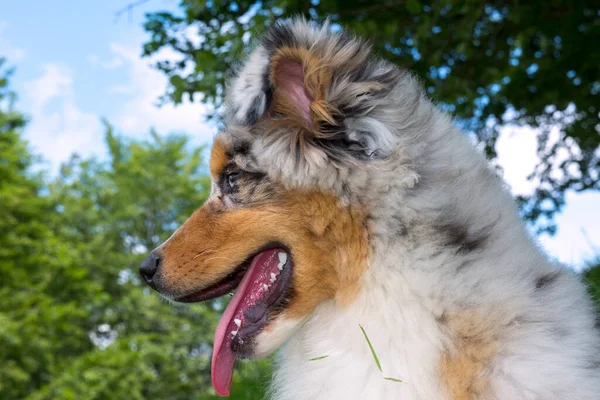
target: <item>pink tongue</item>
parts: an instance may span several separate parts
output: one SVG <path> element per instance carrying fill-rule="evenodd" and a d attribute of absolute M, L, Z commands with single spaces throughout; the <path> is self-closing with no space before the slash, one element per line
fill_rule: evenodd
<path fill-rule="evenodd" d="M 284 250 L 278 249 L 271 249 L 263 252 L 254 257 L 249 268 L 224 312 L 215 331 L 213 355 L 211 365 L 211 372 L 213 387 L 219 396 L 229 396 L 231 386 L 234 364 L 236 357 L 231 349 L 232 338 L 231 331 L 240 329 L 233 322 L 234 318 L 241 319 L 243 324 L 243 311 L 256 302 L 267 291 L 263 285 L 268 284 L 271 273 L 279 273 L 278 265 L 279 261 L 278 254 Z"/>

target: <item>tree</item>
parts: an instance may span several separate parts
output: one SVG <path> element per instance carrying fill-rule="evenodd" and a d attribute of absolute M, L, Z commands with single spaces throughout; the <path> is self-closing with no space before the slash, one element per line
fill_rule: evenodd
<path fill-rule="evenodd" d="M 0 370 L 0 392 L 7 398 L 24 398 L 31 388 L 37 387 L 47 382 L 50 375 L 62 369 L 68 356 L 88 350 L 93 346 L 87 339 L 88 322 L 86 310 L 77 306 L 78 299 L 92 298 L 99 293 L 100 285 L 88 280 L 86 270 L 75 262 L 69 247 L 51 230 L 54 202 L 42 193 L 45 189 L 41 175 L 31 172 L 34 160 L 20 134 L 26 123 L 24 116 L 13 108 L 14 95 L 8 88 L 9 73 L 1 68 L 4 62 L 0 61 L 0 157 L 0 273 L 2 284 L 0 288 L 0 356 L 2 363 Z"/>
<path fill-rule="evenodd" d="M 62 167 L 60 175 L 50 186 L 51 193 L 60 205 L 56 228 L 69 242 L 79 244 L 78 260 L 86 266 L 90 279 L 101 284 L 103 292 L 91 309 L 93 325 L 89 332 L 94 348 L 73 358 L 69 367 L 52 378 L 51 382 L 32 395 L 30 399 L 72 398 L 77 399 L 145 399 L 150 398 L 185 399 L 192 398 L 213 399 L 210 381 L 210 345 L 217 320 L 216 310 L 223 307 L 222 301 L 190 306 L 168 304 L 139 281 L 137 266 L 145 254 L 163 241 L 197 208 L 206 200 L 210 186 L 203 157 L 203 148 L 191 148 L 188 137 L 173 135 L 162 137 L 152 130 L 149 140 L 141 141 L 128 140 L 116 134 L 110 125 L 106 123 L 106 141 L 109 151 L 109 160 L 104 162 L 93 159 L 85 160 L 75 156 Z M 264 387 L 259 379 L 265 376 L 266 363 L 249 365 L 235 378 L 262 395 Z"/>
<path fill-rule="evenodd" d="M 600 41 L 600 15 L 593 0 L 508 1 L 416 0 L 374 2 L 362 0 L 339 1 L 331 0 L 296 1 L 223 1 L 181 0 L 181 14 L 159 12 L 148 14 L 145 28 L 151 37 L 144 46 L 144 56 L 154 55 L 164 48 L 170 48 L 180 55 L 180 60 L 159 60 L 155 66 L 169 76 L 170 82 L 163 100 L 180 103 L 184 95 L 193 98 L 197 93 L 203 101 L 221 105 L 225 79 L 247 47 L 250 34 L 259 34 L 277 19 L 300 14 L 314 21 L 332 20 L 334 30 L 340 24 L 361 35 L 371 38 L 376 53 L 414 71 L 421 79 L 429 95 L 443 107 L 457 116 L 466 130 L 475 134 L 489 156 L 495 157 L 495 145 L 502 124 L 528 125 L 538 128 L 538 154 L 540 161 L 531 177 L 539 185 L 532 196 L 519 198 L 524 216 L 537 223 L 540 231 L 555 232 L 550 218 L 564 205 L 566 191 L 596 190 L 600 188 L 600 112 L 597 95 L 600 91 L 600 52 L 594 51 L 593 46 Z M 553 126 L 560 129 L 560 137 L 550 137 Z M 189 31 L 194 31 L 201 40 L 190 40 Z"/>
<path fill-rule="evenodd" d="M 109 151 L 109 160 L 83 159 L 74 155 L 54 180 L 34 171 L 37 162 L 21 136 L 27 120 L 13 106 L 14 95 L 8 88 L 8 74 L 0 63 L 0 277 L 0 397 L 10 399 L 163 399 L 216 398 L 210 384 L 210 345 L 217 320 L 216 310 L 223 307 L 222 301 L 190 306 L 168 304 L 139 281 L 136 268 L 146 252 L 162 241 L 206 199 L 209 186 L 202 148 L 192 148 L 187 137 L 171 135 L 163 137 L 152 131 L 145 141 L 128 140 L 114 133 L 110 125 L 106 124 L 106 141 Z M 237 399 L 257 399 L 263 396 L 264 380 L 268 375 L 268 363 L 245 363 L 234 379 L 241 383 Z"/>

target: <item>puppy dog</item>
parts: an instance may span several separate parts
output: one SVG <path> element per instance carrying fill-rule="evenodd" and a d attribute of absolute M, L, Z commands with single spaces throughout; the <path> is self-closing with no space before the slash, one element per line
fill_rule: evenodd
<path fill-rule="evenodd" d="M 217 393 L 228 396 L 236 357 L 263 357 L 279 349 L 271 397 L 280 400 L 335 399 L 540 399 L 600 400 L 600 339 L 593 309 L 582 284 L 564 268 L 551 262 L 530 238 L 509 193 L 484 159 L 452 124 L 451 118 L 427 99 L 415 78 L 407 71 L 372 55 L 367 41 L 298 19 L 271 27 L 228 87 L 224 119 L 227 126 L 215 136 L 210 162 L 213 189 L 209 200 L 168 240 L 152 252 L 141 265 L 141 274 L 150 286 L 170 300 L 191 303 L 215 298 L 236 290 L 216 329 L 212 366 L 213 385 Z M 382 368 L 377 367 L 361 326 L 378 356 Z"/>

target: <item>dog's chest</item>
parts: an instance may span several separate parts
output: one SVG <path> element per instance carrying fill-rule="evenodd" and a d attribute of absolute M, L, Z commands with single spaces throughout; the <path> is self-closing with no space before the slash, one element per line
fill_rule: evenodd
<path fill-rule="evenodd" d="M 342 312 L 331 303 L 321 305 L 300 331 L 291 338 L 278 354 L 278 364 L 273 383 L 273 400 L 335 399 L 443 399 L 436 368 L 438 352 L 434 347 L 437 331 L 417 306 L 406 305 L 402 311 L 391 310 L 390 306 L 372 307 L 374 298 L 360 298 L 355 304 Z M 377 358 L 373 355 L 369 341 Z"/>

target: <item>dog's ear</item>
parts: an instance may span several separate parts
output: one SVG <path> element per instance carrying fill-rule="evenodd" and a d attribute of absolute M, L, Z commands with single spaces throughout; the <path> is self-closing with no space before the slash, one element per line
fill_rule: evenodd
<path fill-rule="evenodd" d="M 284 47 L 276 50 L 275 54 L 271 57 L 270 70 L 270 80 L 272 84 L 273 96 L 272 110 L 275 115 L 281 115 L 285 122 L 302 130 L 307 134 L 319 135 L 319 129 L 323 123 L 334 124 L 335 120 L 333 115 L 337 112 L 333 104 L 325 100 L 326 89 L 330 83 L 332 73 L 329 67 L 323 64 L 306 49 L 298 48 Z"/>
<path fill-rule="evenodd" d="M 337 157 L 348 154 L 360 158 L 370 158 L 391 153 L 394 144 L 393 133 L 378 116 L 385 116 L 391 101 L 385 99 L 404 74 L 390 63 L 370 58 L 371 47 L 367 42 L 343 33 L 332 33 L 328 25 L 316 30 L 303 20 L 296 20 L 290 23 L 276 25 L 267 32 L 260 45 L 252 54 L 229 89 L 227 99 L 227 117 L 230 122 L 241 125 L 253 125 L 260 121 L 267 121 L 270 126 L 269 132 L 292 134 L 294 144 L 319 146 L 328 153 Z"/>

